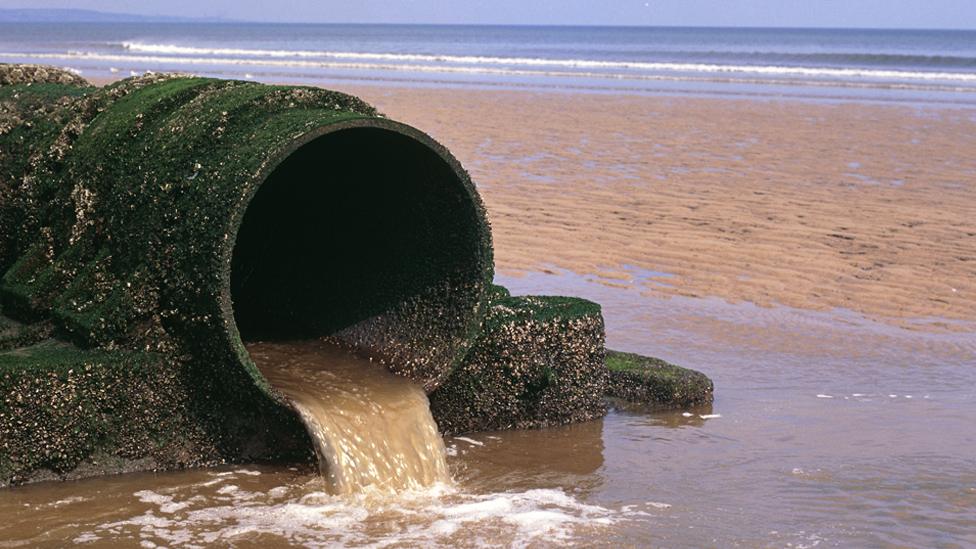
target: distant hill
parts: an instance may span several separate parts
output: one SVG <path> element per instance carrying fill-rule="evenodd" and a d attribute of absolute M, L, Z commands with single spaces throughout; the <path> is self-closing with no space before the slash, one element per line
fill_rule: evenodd
<path fill-rule="evenodd" d="M 151 16 L 131 14 L 101 12 L 99 11 L 75 9 L 0 9 L 0 23 L 32 22 L 53 23 L 150 23 L 197 22 L 230 22 L 226 19 L 216 18 L 199 18 L 164 16 Z"/>

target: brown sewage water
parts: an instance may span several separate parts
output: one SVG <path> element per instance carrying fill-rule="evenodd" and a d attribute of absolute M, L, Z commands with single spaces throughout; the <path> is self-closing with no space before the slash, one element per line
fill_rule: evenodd
<path fill-rule="evenodd" d="M 976 337 L 973 332 L 931 333 L 871 321 L 849 311 L 812 312 L 784 307 L 762 308 L 714 299 L 670 298 L 642 295 L 642 273 L 635 271 L 633 287 L 610 286 L 596 277 L 558 272 L 500 279 L 517 293 L 579 294 L 603 303 L 610 348 L 653 354 L 708 373 L 716 382 L 716 401 L 707 408 L 668 411 L 616 410 L 600 421 L 540 431 L 484 433 L 446 439 L 447 463 L 454 481 L 392 495 L 382 493 L 334 494 L 328 481 L 313 469 L 254 465 L 158 474 L 147 473 L 22 487 L 0 492 L 0 547 L 59 546 L 72 541 L 91 546 L 244 547 L 325 546 L 726 547 L 973 547 L 976 543 Z"/>
<path fill-rule="evenodd" d="M 300 415 L 315 444 L 321 473 L 333 494 L 350 494 L 369 489 L 393 493 L 422 488 L 449 481 L 445 447 L 431 414 L 426 394 L 420 386 L 391 373 L 384 367 L 327 341 L 312 341 L 285 343 L 253 343 L 246 346 L 253 360 L 271 384 L 285 395 Z"/>

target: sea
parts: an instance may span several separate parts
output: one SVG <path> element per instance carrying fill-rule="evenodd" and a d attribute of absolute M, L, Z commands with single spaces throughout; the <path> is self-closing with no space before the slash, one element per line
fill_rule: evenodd
<path fill-rule="evenodd" d="M 924 30 L 519 26 L 207 23 L 0 23 L 0 62 L 42 63 L 67 67 L 87 77 L 113 78 L 153 71 L 179 71 L 210 76 L 287 83 L 361 83 L 424 86 L 493 87 L 650 94 L 749 96 L 785 98 L 966 104 L 976 103 L 976 31 Z"/>

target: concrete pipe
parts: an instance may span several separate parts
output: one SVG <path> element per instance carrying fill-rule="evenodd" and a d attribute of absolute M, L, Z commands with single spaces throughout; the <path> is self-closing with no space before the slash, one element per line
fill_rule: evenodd
<path fill-rule="evenodd" d="M 334 336 L 378 356 L 393 370 L 436 390 L 479 336 L 493 270 L 490 231 L 482 203 L 466 172 L 446 149 L 418 130 L 386 118 L 357 98 L 327 90 L 156 74 L 93 88 L 50 72 L 9 80 L 0 91 L 0 345 L 5 322 L 12 333 L 71 342 L 74 346 L 42 349 L 33 364 L 34 386 L 8 363 L 3 390 L 14 400 L 44 381 L 41 370 L 68 379 L 80 370 L 110 377 L 138 362 L 172 385 L 156 404 L 173 407 L 178 434 L 154 433 L 150 425 L 134 436 L 159 440 L 169 449 L 143 452 L 168 466 L 269 456 L 290 446 L 273 439 L 297 424 L 250 360 L 242 342 L 251 339 Z M 35 470 L 70 471 L 100 451 L 115 452 L 121 443 L 117 427 L 103 426 L 102 434 L 73 445 L 55 441 L 35 451 L 11 442 L 0 458 L 0 482 L 23 480 Z"/>

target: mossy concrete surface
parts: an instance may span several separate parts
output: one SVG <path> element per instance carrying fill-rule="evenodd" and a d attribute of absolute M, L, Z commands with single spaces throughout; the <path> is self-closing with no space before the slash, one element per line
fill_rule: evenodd
<path fill-rule="evenodd" d="M 149 353 L 85 351 L 60 342 L 48 340 L 33 346 L 0 352 L 0 478 L 4 484 L 51 478 L 67 478 L 85 461 L 105 472 L 125 471 L 129 462 L 141 462 L 138 468 L 153 467 L 169 468 L 210 461 L 219 461 L 219 453 L 190 419 L 191 396 L 180 382 L 181 369 L 168 367 L 165 357 Z"/>
<path fill-rule="evenodd" d="M 0 86 L 23 84 L 57 84 L 79 86 L 89 86 L 88 82 L 78 75 L 67 70 L 50 66 L 25 64 L 0 64 Z"/>
<path fill-rule="evenodd" d="M 322 250 L 306 248 L 303 265 L 295 261 L 261 279 L 263 300 L 244 299 L 249 319 L 267 313 L 271 325 L 283 317 L 263 308 L 270 304 L 303 304 L 290 290 L 305 289 L 312 278 L 337 283 L 330 296 L 305 295 L 305 302 L 323 307 L 295 307 L 288 321 L 301 330 L 323 336 L 365 322 L 369 332 L 350 331 L 353 343 L 387 346 L 370 351 L 395 356 L 402 373 L 433 387 L 446 376 L 470 345 L 483 313 L 484 294 L 492 271 L 490 234 L 481 202 L 468 177 L 448 152 L 421 133 L 381 117 L 371 106 L 349 95 L 312 88 L 275 86 L 173 75 L 155 75 L 124 80 L 74 98 L 75 87 L 63 86 L 51 112 L 38 113 L 31 107 L 59 93 L 36 85 L 4 86 L 0 127 L 0 165 L 0 298 L 8 315 L 24 321 L 51 320 L 64 335 L 83 347 L 134 347 L 161 352 L 194 345 L 193 354 L 237 362 L 237 372 L 262 385 L 263 381 L 239 342 L 231 285 L 257 263 L 257 253 L 244 253 L 241 265 L 231 264 L 238 254 L 266 247 L 266 241 L 239 247 L 236 237 L 252 204 L 276 203 L 263 186 L 269 180 L 274 188 L 337 189 L 337 205 L 352 199 L 344 189 L 369 189 L 379 207 L 385 194 L 399 198 L 402 208 L 384 207 L 393 219 L 373 219 L 357 233 L 367 243 L 377 240 L 376 229 L 390 227 L 403 255 L 380 265 L 384 270 L 359 272 Z M 324 152 L 312 143 L 346 130 L 375 130 L 377 135 L 398 137 L 434 158 L 416 170 L 456 175 L 456 185 L 417 176 L 405 190 L 392 179 L 370 185 L 349 185 L 359 174 L 383 165 L 363 154 L 351 167 L 341 157 L 322 165 L 309 158 L 295 165 L 289 157 Z M 294 226 L 294 242 L 312 242 L 315 237 L 300 232 L 316 226 Z M 430 318 L 451 318 L 451 323 L 418 325 L 419 309 Z M 277 181 L 278 167 L 304 180 Z M 275 211 L 268 219 L 288 220 L 287 212 Z M 244 298 L 251 297 L 243 283 L 235 285 Z M 370 201 L 354 202 L 369 214 Z M 363 280 L 373 283 L 373 288 L 354 287 Z M 309 204 L 295 199 L 295 209 Z M 328 198 L 324 192 L 307 196 Z"/>
<path fill-rule="evenodd" d="M 10 319 L 0 315 L 0 352 L 15 348 L 28 346 L 41 341 L 45 339 L 51 335 L 51 327 L 49 323 L 44 323 L 24 324 Z"/>
<path fill-rule="evenodd" d="M 405 375 L 433 390 L 463 358 L 480 331 L 493 269 L 490 232 L 483 207 L 469 177 L 445 149 L 419 131 L 389 120 L 358 98 L 317 88 L 277 86 L 176 75 L 146 75 L 95 88 L 51 72 L 0 65 L 5 85 L 0 86 L 0 309 L 0 350 L 4 350 L 4 430 L 0 442 L 0 484 L 55 476 L 118 470 L 117 466 L 91 464 L 107 455 L 137 468 L 309 457 L 311 446 L 297 416 L 254 366 L 242 343 L 237 321 L 260 333 L 265 312 L 269 323 L 291 322 L 300 337 L 334 335 L 388 358 Z M 260 221 L 249 224 L 246 213 L 265 212 L 272 224 L 310 213 L 309 197 L 325 200 L 335 213 L 363 207 L 360 225 L 336 249 L 314 244 L 332 228 L 313 219 L 292 225 L 281 241 L 261 240 Z M 259 251 L 291 243 L 306 254 L 269 273 Z M 382 242 L 385 234 L 400 252 L 366 257 L 371 242 Z M 289 188 L 303 190 L 292 210 L 275 198 Z M 389 147 L 380 149 L 347 149 L 350 143 Z M 296 313 L 290 316 L 265 308 L 278 304 Z M 383 161 L 388 150 L 407 166 Z M 303 290 L 317 291 L 301 309 Z M 142 418 L 126 409 L 156 410 Z M 365 272 L 355 259 L 373 260 Z M 351 261 L 334 260 L 343 251 Z M 331 162 L 315 163 L 323 153 Z M 237 311 L 235 299 L 248 306 Z"/>
<path fill-rule="evenodd" d="M 295 462 L 315 460 L 303 427 L 286 408 L 254 400 L 255 408 L 222 408 L 227 402 L 213 401 L 207 393 L 216 394 L 197 384 L 191 361 L 163 353 L 117 350 L 82 349 L 68 343 L 48 338 L 51 331 L 10 320 L 0 314 L 0 486 L 43 480 L 79 478 L 92 475 L 152 469 L 170 469 L 248 460 L 259 461 L 283 460 Z M 236 416 L 235 421 L 227 421 L 228 415 Z"/>
<path fill-rule="evenodd" d="M 699 372 L 674 365 L 660 359 L 633 354 L 607 350 L 606 355 L 606 363 L 609 373 L 609 381 L 606 394 L 610 397 L 617 398 L 628 402 L 662 408 L 684 407 L 713 402 L 713 383 L 707 376 Z"/>
<path fill-rule="evenodd" d="M 496 286 L 493 290 L 494 297 L 484 323 L 484 331 L 467 357 L 442 386 L 430 395 L 431 409 L 441 431 L 446 434 L 491 430 L 537 428 L 590 420 L 606 415 L 606 406 L 603 396 L 608 382 L 604 357 L 604 326 L 600 306 L 592 302 L 572 297 L 510 297 L 506 289 Z"/>

